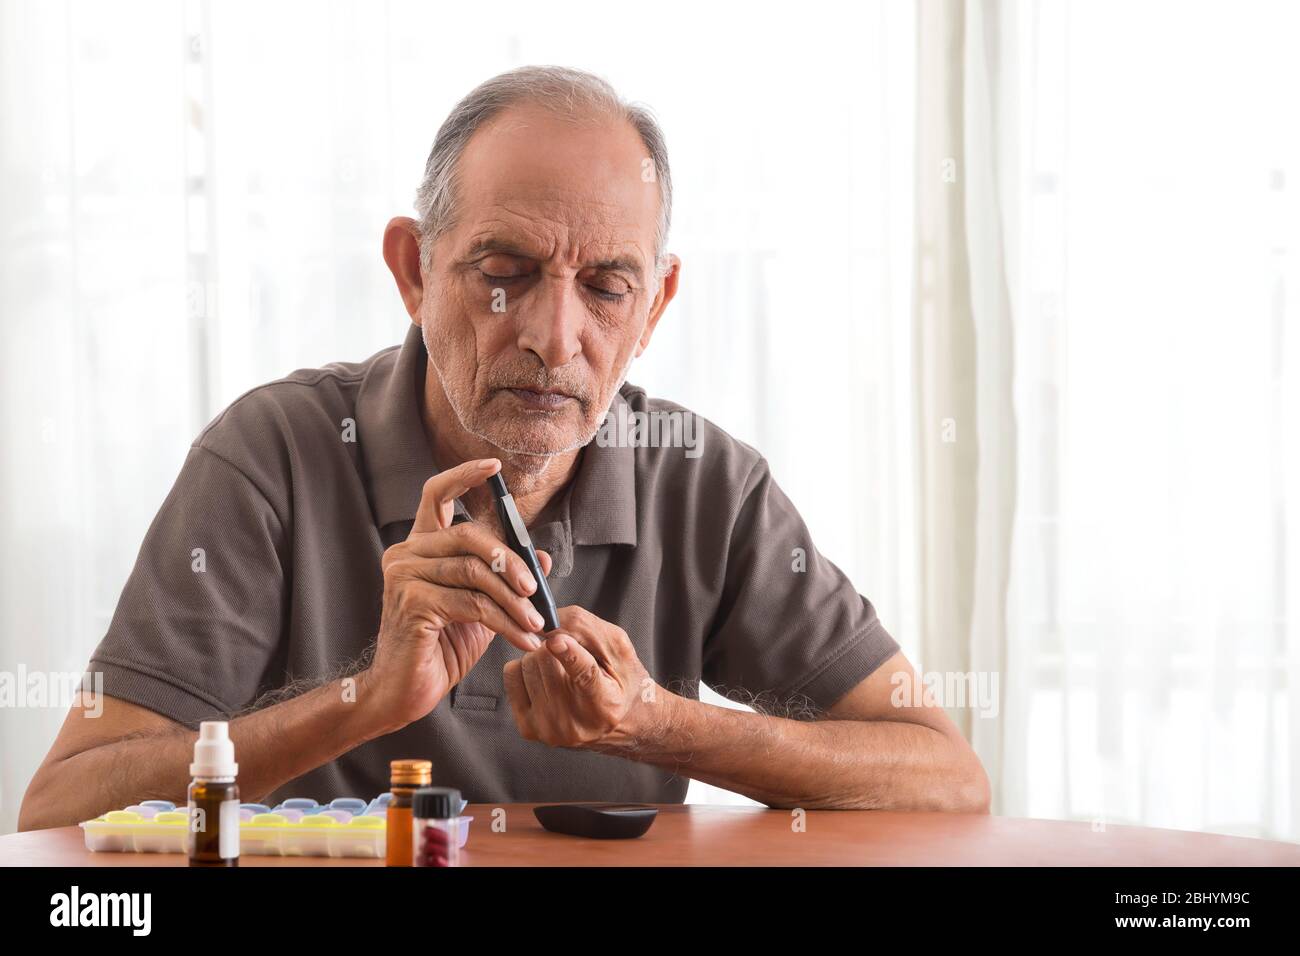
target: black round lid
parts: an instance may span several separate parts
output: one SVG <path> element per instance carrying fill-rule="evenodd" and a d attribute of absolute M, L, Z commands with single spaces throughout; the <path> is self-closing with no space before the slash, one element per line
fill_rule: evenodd
<path fill-rule="evenodd" d="M 412 800 L 412 809 L 413 817 L 421 819 L 449 819 L 459 815 L 461 800 L 461 793 L 456 788 L 436 787 L 425 787 L 415 790 Z"/>

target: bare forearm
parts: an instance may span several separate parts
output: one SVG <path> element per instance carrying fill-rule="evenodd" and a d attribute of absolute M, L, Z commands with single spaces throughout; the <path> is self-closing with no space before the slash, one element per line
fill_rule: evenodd
<path fill-rule="evenodd" d="M 21 829 L 70 825 L 145 799 L 162 799 L 184 804 L 196 734 L 179 726 L 171 729 L 139 733 L 64 758 L 42 769 L 38 796 L 25 801 Z M 340 682 L 334 681 L 282 702 L 231 721 L 230 732 L 235 746 L 242 800 L 257 801 L 289 781 L 388 731 L 356 703 L 345 701 Z M 356 700 L 366 699 L 359 686 Z"/>
<path fill-rule="evenodd" d="M 845 720 L 799 721 L 718 707 L 670 694 L 655 725 L 617 750 L 621 756 L 650 763 L 747 796 L 770 806 L 833 809 L 877 809 L 987 812 L 987 776 L 968 749 L 929 727 L 910 722 Z"/>

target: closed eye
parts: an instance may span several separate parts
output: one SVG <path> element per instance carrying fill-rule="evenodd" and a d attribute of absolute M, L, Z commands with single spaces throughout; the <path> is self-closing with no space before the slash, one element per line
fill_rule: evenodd
<path fill-rule="evenodd" d="M 528 277 L 524 275 L 495 275 L 480 269 L 480 274 L 487 283 L 491 285 L 499 285 L 522 279 Z"/>
<path fill-rule="evenodd" d="M 527 277 L 535 271 L 535 265 L 519 256 L 500 254 L 484 256 L 477 264 L 480 272 L 486 281 L 491 284 L 498 284 L 508 283 L 514 280 Z"/>

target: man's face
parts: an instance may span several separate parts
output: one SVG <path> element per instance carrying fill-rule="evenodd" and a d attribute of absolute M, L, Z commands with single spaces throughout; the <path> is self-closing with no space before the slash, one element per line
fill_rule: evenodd
<path fill-rule="evenodd" d="M 536 107 L 516 107 L 504 112 L 474 134 L 459 162 L 456 224 L 434 243 L 420 313 L 426 347 L 449 402 L 466 430 L 508 453 L 549 456 L 582 447 L 594 437 L 632 360 L 649 341 L 653 325 L 647 321 L 660 288 L 654 272 L 654 242 L 659 213 L 658 184 L 642 180 L 643 144 L 633 126 L 616 120 L 575 122 Z"/>

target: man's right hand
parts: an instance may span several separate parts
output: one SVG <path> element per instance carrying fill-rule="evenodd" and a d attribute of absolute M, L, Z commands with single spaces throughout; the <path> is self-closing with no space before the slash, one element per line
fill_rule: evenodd
<path fill-rule="evenodd" d="M 526 564 L 483 525 L 474 521 L 452 525 L 455 499 L 481 484 L 500 469 L 499 459 L 469 461 L 431 477 L 425 484 L 415 522 L 408 539 L 388 549 L 383 556 L 384 590 L 381 623 L 375 655 L 357 690 L 359 703 L 370 703 L 382 722 L 393 731 L 427 715 L 477 662 L 497 632 L 525 652 L 541 645 L 537 636 L 546 626 L 528 598 L 537 587 Z M 544 573 L 549 573 L 552 563 L 548 554 L 537 551 Z M 362 701 L 362 694 L 378 698 Z"/>

